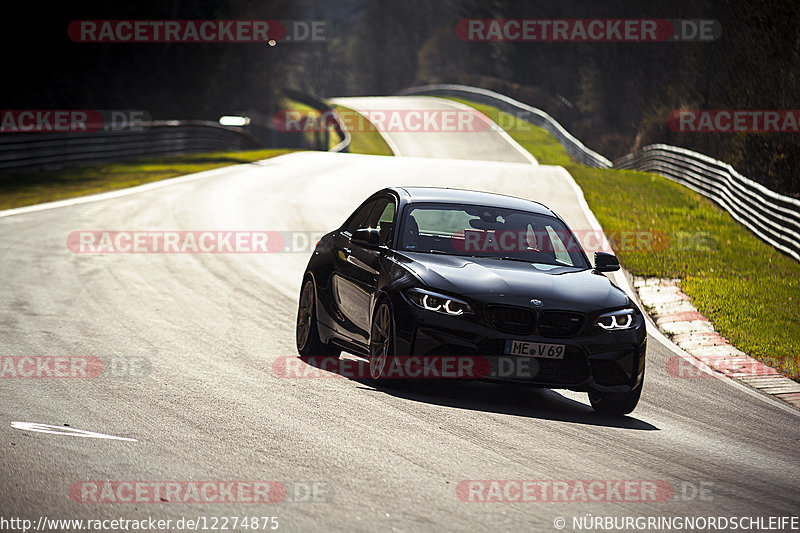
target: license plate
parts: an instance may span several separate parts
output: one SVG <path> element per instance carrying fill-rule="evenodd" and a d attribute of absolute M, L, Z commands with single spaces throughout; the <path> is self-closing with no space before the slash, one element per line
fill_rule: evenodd
<path fill-rule="evenodd" d="M 565 345 L 559 344 L 540 343 L 512 340 L 507 340 L 505 347 L 505 354 L 536 357 L 540 358 L 559 359 L 563 359 L 565 352 Z"/>

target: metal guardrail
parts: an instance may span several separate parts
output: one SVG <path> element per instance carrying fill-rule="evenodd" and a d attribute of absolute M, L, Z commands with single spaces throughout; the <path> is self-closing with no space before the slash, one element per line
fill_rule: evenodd
<path fill-rule="evenodd" d="M 615 168 L 655 172 L 684 185 L 714 201 L 730 213 L 732 217 L 747 227 L 760 238 L 780 250 L 800 261 L 800 200 L 779 194 L 743 176 L 728 164 L 696 152 L 681 148 L 662 144 L 653 144 L 617 159 L 614 164 Z"/>
<path fill-rule="evenodd" d="M 335 118 L 336 124 L 336 130 L 342 139 L 343 140 L 328 151 L 339 152 L 344 153 L 349 151 L 352 138 L 350 133 L 344 125 L 338 113 L 332 109 L 331 112 Z"/>
<path fill-rule="evenodd" d="M 682 148 L 661 144 L 648 145 L 611 163 L 608 159 L 587 148 L 546 113 L 542 111 L 495 92 L 470 86 L 442 84 L 416 87 L 405 90 L 399 94 L 425 94 L 464 97 L 480 103 L 491 105 L 542 128 L 553 134 L 571 156 L 583 164 L 591 167 L 629 169 L 654 172 L 684 185 L 714 201 L 760 238 L 800 262 L 800 200 L 777 193 L 743 176 L 728 164 L 705 155 Z"/>
<path fill-rule="evenodd" d="M 548 114 L 540 109 L 535 108 L 506 96 L 489 90 L 454 84 L 436 84 L 409 88 L 398 94 L 405 95 L 422 95 L 426 94 L 467 98 L 476 102 L 497 107 L 501 110 L 544 129 L 553 135 L 573 158 L 587 166 L 605 168 L 612 167 L 611 161 L 583 145 L 578 139 L 573 136 Z"/>
<path fill-rule="evenodd" d="M 236 151 L 260 148 L 262 144 L 252 136 L 238 128 L 222 126 L 214 122 L 198 121 L 156 121 L 137 125 L 137 130 L 113 131 L 101 131 L 86 133 L 0 133 L 0 169 L 23 168 L 31 170 L 53 168 L 72 164 L 108 161 L 140 156 L 163 155 L 175 155 L 194 152 L 213 151 Z"/>
<path fill-rule="evenodd" d="M 47 132 L 0 133 L 0 170 L 13 169 L 44 170 L 76 164 L 100 162 L 150 156 L 178 155 L 188 153 L 222 151 L 239 151 L 263 148 L 265 143 L 244 128 L 220 125 L 216 121 L 170 120 L 137 123 L 136 129 L 118 130 L 103 130 L 92 132 L 67 132 L 63 133 Z M 323 101 L 296 91 L 285 89 L 289 96 L 332 117 L 333 128 L 342 141 L 328 151 L 347 152 L 352 138 L 335 110 Z M 319 146 L 328 148 L 327 130 L 324 138 L 319 139 Z"/>
<path fill-rule="evenodd" d="M 332 124 L 336 133 L 342 140 L 336 145 L 328 151 L 335 152 L 348 152 L 351 141 L 351 135 L 344 125 L 337 111 L 325 102 L 321 100 L 301 92 L 290 89 L 282 89 L 283 93 L 290 98 L 306 105 L 333 119 Z M 326 142 L 327 146 L 327 131 L 324 130 Z"/>

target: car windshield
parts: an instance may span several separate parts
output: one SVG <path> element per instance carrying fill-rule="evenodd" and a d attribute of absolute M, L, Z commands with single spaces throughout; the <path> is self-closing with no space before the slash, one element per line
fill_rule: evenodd
<path fill-rule="evenodd" d="M 556 217 L 524 211 L 473 205 L 445 204 L 412 204 L 405 211 L 399 246 L 400 250 L 454 255 L 462 255 L 524 261 L 533 263 L 545 270 L 557 267 L 589 268 L 579 244 L 573 233 Z"/>

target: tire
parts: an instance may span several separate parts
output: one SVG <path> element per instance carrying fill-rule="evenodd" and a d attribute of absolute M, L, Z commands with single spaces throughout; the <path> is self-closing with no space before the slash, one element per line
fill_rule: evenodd
<path fill-rule="evenodd" d="M 392 311 L 387 301 L 383 300 L 376 309 L 373 315 L 370 332 L 370 350 L 369 367 L 370 377 L 373 382 L 383 385 L 398 384 L 404 380 L 387 377 L 387 372 L 391 366 L 391 359 L 394 355 L 394 340 L 393 336 L 394 322 Z"/>
<path fill-rule="evenodd" d="M 593 408 L 597 413 L 609 415 L 625 415 L 631 413 L 636 407 L 640 399 L 643 385 L 643 379 L 642 382 L 634 389 L 627 393 L 605 393 L 589 392 L 589 399 Z"/>
<path fill-rule="evenodd" d="M 320 357 L 339 357 L 342 350 L 332 344 L 328 344 L 320 340 L 316 315 L 316 304 L 315 286 L 312 277 L 306 277 L 301 291 L 296 324 L 296 337 L 297 349 L 301 358 Z"/>

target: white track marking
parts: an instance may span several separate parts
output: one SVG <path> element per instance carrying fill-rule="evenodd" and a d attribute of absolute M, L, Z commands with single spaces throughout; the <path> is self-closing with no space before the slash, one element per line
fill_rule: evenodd
<path fill-rule="evenodd" d="M 167 179 L 122 189 L 50 202 L 15 208 L 0 211 L 0 218 L 5 217 L 63 207 L 122 197 L 191 181 L 210 178 L 229 172 L 241 165 L 231 165 Z M 258 164 L 291 154 L 284 155 L 253 162 L 248 164 Z"/>
<path fill-rule="evenodd" d="M 104 439 L 137 442 L 136 439 L 115 436 L 88 431 L 70 427 L 50 425 L 38 423 L 12 421 L 11 427 L 19 430 L 75 437 Z"/>

